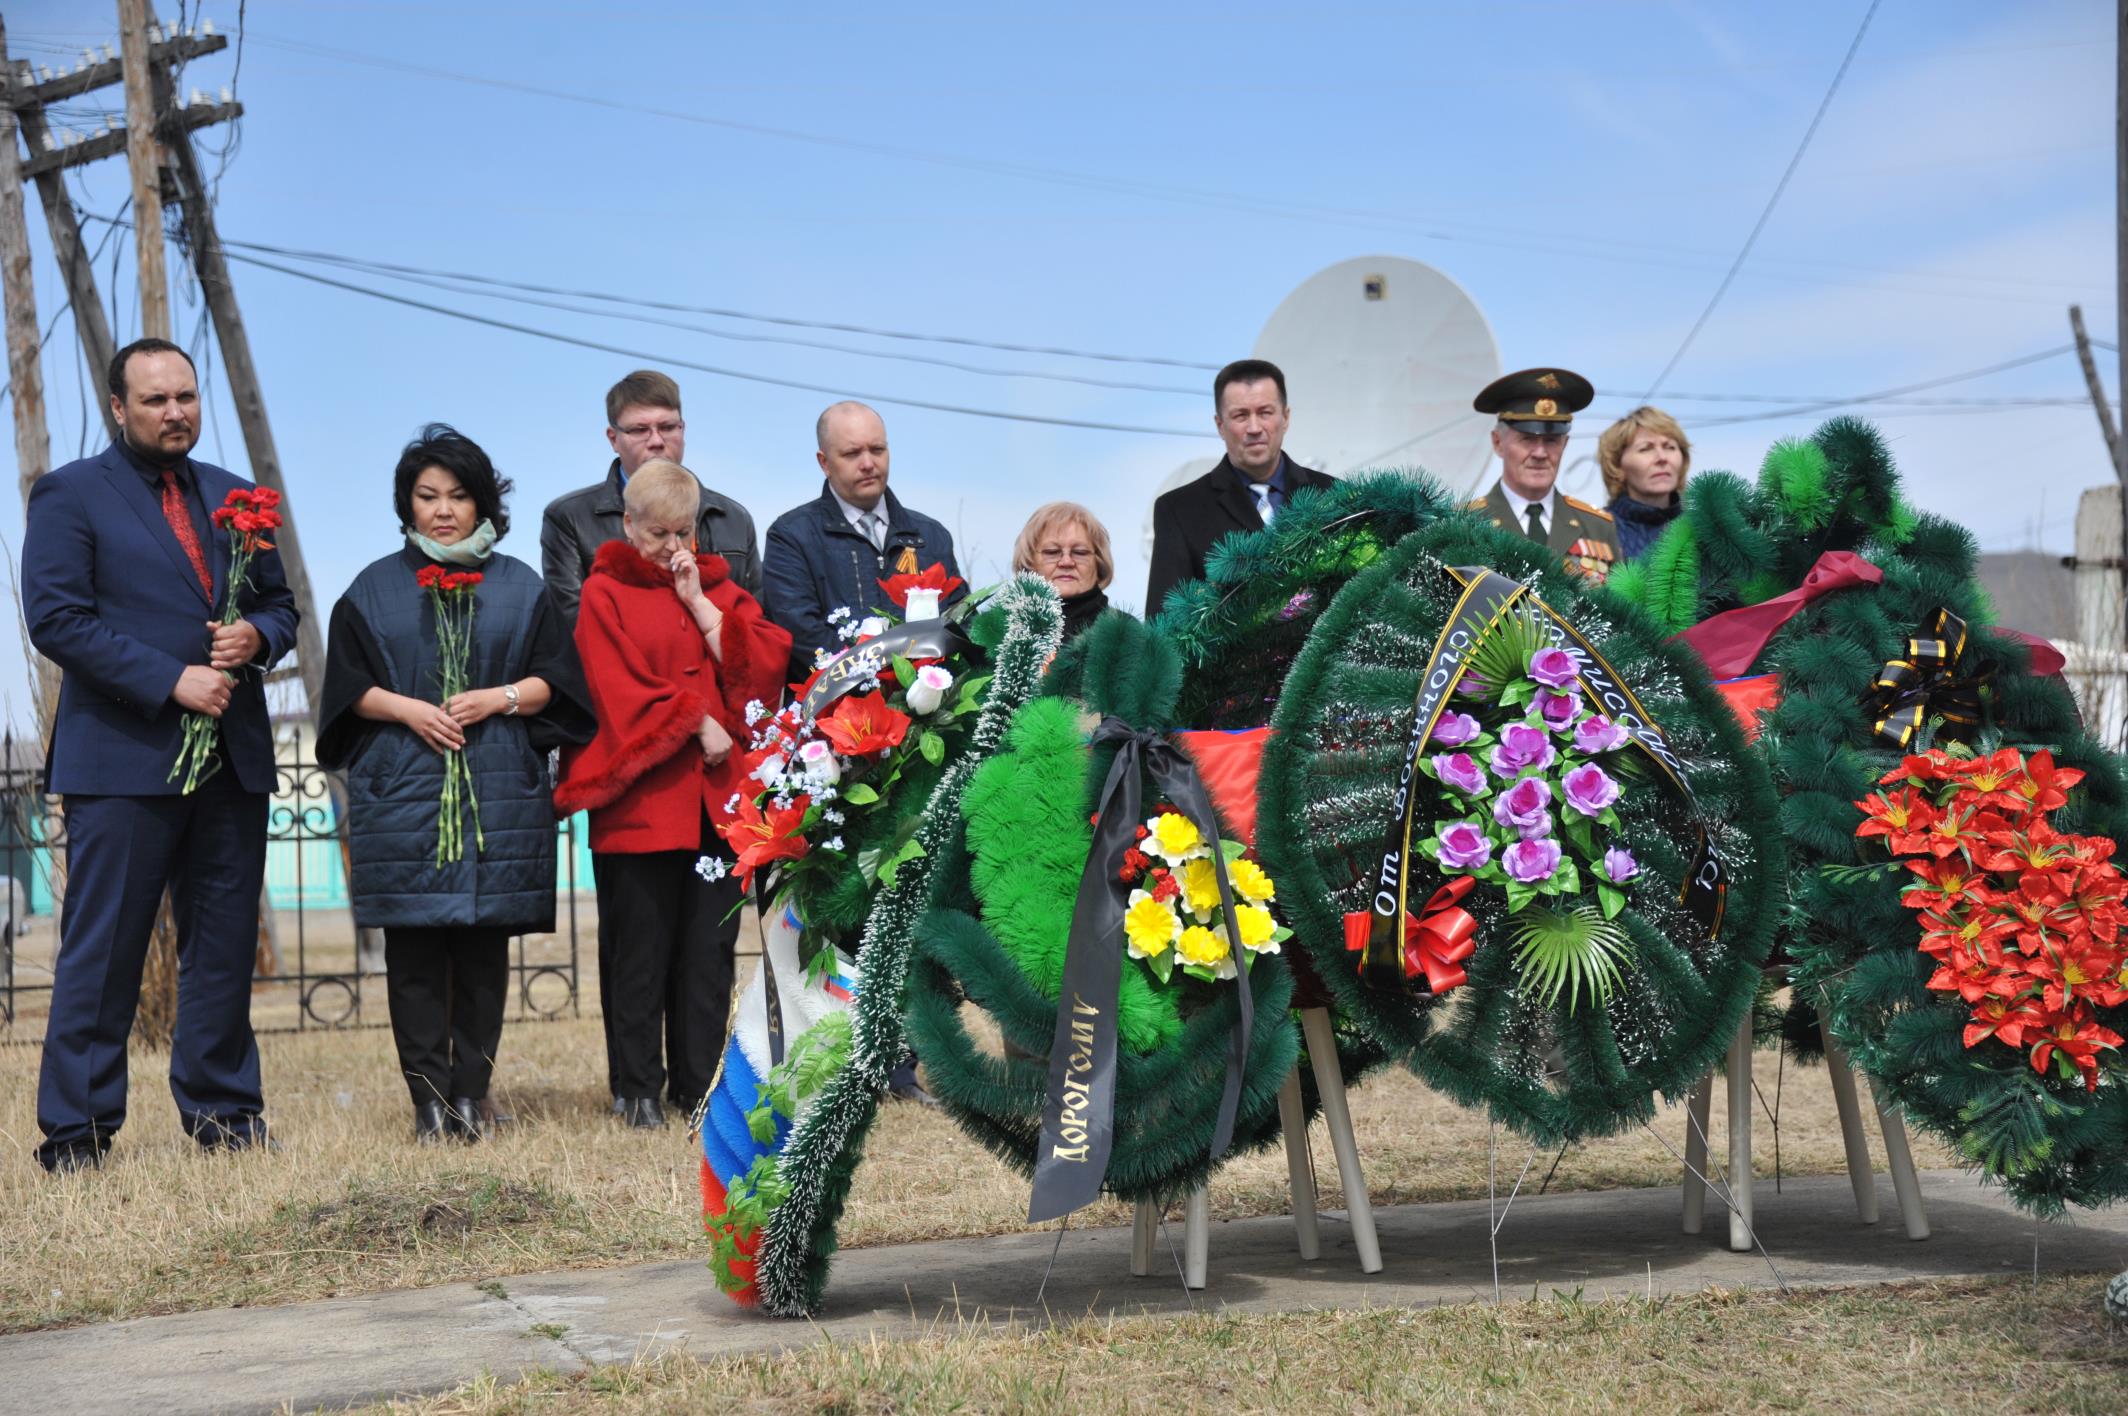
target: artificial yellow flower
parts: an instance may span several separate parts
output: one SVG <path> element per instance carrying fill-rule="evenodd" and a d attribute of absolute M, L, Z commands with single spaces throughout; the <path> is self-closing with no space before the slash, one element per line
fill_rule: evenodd
<path fill-rule="evenodd" d="M 1213 965 L 1228 958 L 1230 947 L 1224 936 L 1202 926 L 1192 926 L 1182 931 L 1176 946 L 1178 953 L 1186 963 L 1201 965 Z"/>
<path fill-rule="evenodd" d="M 1259 904 L 1275 899 L 1275 884 L 1256 862 L 1241 857 L 1229 863 L 1228 870 L 1230 883 L 1238 895 Z"/>
<path fill-rule="evenodd" d="M 1277 925 L 1268 909 L 1252 905 L 1236 905 L 1235 914 L 1243 946 L 1253 952 L 1276 948 L 1270 943 Z"/>
<path fill-rule="evenodd" d="M 1134 891 L 1124 919 L 1124 926 L 1130 954 L 1139 958 L 1150 958 L 1164 951 L 1173 943 L 1180 928 L 1180 920 L 1169 905 L 1142 891 Z"/>
<path fill-rule="evenodd" d="M 1196 825 L 1180 813 L 1169 812 L 1162 814 L 1153 821 L 1151 839 L 1154 850 L 1171 863 L 1177 864 L 1203 848 L 1203 837 Z"/>
<path fill-rule="evenodd" d="M 1183 892 L 1183 898 L 1190 911 L 1201 918 L 1209 916 L 1220 907 L 1216 873 L 1212 860 L 1207 856 L 1186 861 L 1176 873 L 1176 878 Z"/>

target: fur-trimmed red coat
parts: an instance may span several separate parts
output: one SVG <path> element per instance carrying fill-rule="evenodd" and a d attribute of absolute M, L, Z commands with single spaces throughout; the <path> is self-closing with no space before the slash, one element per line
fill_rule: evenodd
<path fill-rule="evenodd" d="M 645 558 L 624 540 L 602 545 L 585 580 L 575 635 L 598 724 L 593 741 L 566 753 L 554 804 L 559 815 L 589 810 L 591 847 L 595 852 L 627 854 L 696 849 L 702 844 L 703 810 L 722 821 L 725 802 L 745 785 L 739 764 L 751 732 L 743 716 L 750 699 L 776 706 L 791 642 L 789 633 L 765 619 L 756 600 L 730 581 L 727 561 L 715 555 L 697 555 L 703 591 L 724 616 L 720 632 L 722 664 L 709 653 L 704 636 L 673 590 L 670 570 Z M 695 737 L 704 716 L 713 716 L 733 738 L 733 752 L 715 768 L 705 764 Z"/>

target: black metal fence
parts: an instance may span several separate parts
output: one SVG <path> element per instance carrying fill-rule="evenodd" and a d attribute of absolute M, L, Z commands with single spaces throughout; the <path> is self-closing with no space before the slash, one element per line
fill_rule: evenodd
<path fill-rule="evenodd" d="M 365 948 L 348 906 L 346 866 L 332 776 L 311 759 L 308 731 L 289 724 L 277 736 L 277 780 L 268 818 L 267 891 L 252 997 L 253 1024 L 261 1033 L 385 1026 L 381 948 Z M 65 828 L 60 799 L 43 794 L 41 753 L 8 735 L 0 735 L 0 898 L 7 914 L 0 924 L 0 1046 L 41 1043 L 59 945 L 59 917 L 64 891 Z M 579 931 L 590 882 L 581 818 L 558 822 L 557 931 L 512 939 L 510 1021 L 581 1016 Z"/>

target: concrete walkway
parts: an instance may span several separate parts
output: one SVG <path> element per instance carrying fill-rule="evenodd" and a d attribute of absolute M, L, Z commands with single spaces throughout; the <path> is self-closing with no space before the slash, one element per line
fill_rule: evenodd
<path fill-rule="evenodd" d="M 699 1261 L 507 1277 L 484 1288 L 463 1284 L 271 1308 L 210 1311 L 0 1338 L 0 1406 L 19 1411 L 203 1413 L 325 1407 L 448 1389 L 487 1371 L 508 1380 L 540 1367 L 573 1370 L 676 1347 L 700 1356 L 770 1350 L 811 1341 L 911 1335 L 975 1323 L 1041 1320 L 1033 1303 L 1055 1240 L 1050 1233 L 847 1251 L 838 1258 L 827 1309 L 816 1324 L 782 1322 L 741 1311 L 719 1294 Z M 1287 1217 L 1214 1224 L 1208 1288 L 1186 1298 L 1165 1246 L 1151 1279 L 1130 1278 L 1128 1229 L 1068 1231 L 1049 1281 L 1044 1305 L 1052 1315 L 1418 1305 L 1491 1299 L 1495 1288 L 1485 1201 L 1393 1207 L 1376 1212 L 1386 1270 L 1361 1276 L 1343 1224 L 1325 1217 L 1323 1259 L 1300 1263 Z M 1860 1226 L 1844 1175 L 1759 1184 L 1757 1232 L 1789 1286 L 1885 1282 L 1918 1277 L 2029 1274 L 2034 1262 L 2035 1224 L 1963 1173 L 1927 1173 L 1923 1179 L 1932 1238 L 1907 1241 L 1887 1182 L 1880 1184 L 1883 1224 Z M 1765 1258 L 1727 1252 L 1724 1213 L 1711 1202 L 1704 1236 L 1680 1234 L 1678 1191 L 1666 1189 L 1518 1198 L 1499 1233 L 1499 1285 L 1510 1302 L 1546 1290 L 1641 1294 L 1774 1286 Z M 2037 1228 L 2039 1266 L 2046 1271 L 2115 1271 L 2128 1266 L 2128 1209 Z M 1179 1219 L 1166 1228 L 1179 1245 Z"/>

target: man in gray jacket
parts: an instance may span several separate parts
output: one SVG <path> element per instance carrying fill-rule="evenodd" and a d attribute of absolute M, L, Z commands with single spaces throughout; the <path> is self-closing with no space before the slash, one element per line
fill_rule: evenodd
<path fill-rule="evenodd" d="M 657 458 L 684 464 L 685 427 L 677 384 L 667 374 L 640 369 L 619 380 L 606 395 L 607 436 L 615 456 L 603 480 L 555 499 L 545 510 L 540 538 L 544 579 L 568 625 L 574 627 L 582 583 L 602 543 L 623 538 L 622 488 L 638 466 Z M 732 580 L 757 598 L 760 591 L 760 563 L 753 520 L 742 504 L 704 486 L 697 523 L 697 550 L 722 556 L 729 564 Z"/>

